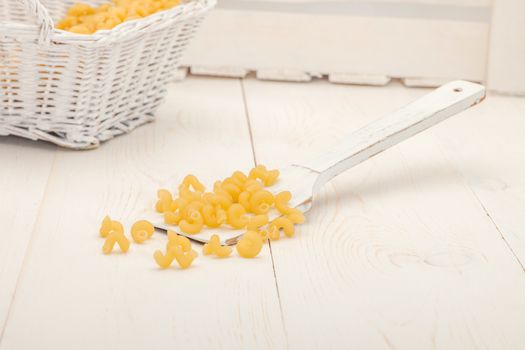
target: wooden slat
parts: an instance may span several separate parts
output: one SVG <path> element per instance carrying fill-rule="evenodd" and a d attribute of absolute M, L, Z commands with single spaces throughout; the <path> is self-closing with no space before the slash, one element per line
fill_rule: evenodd
<path fill-rule="evenodd" d="M 521 0 L 495 0 L 492 9 L 492 13 L 488 66 L 488 84 L 490 89 L 497 92 L 516 95 L 525 95 L 525 13 L 525 2 Z"/>
<path fill-rule="evenodd" d="M 0 201 L 2 209 L 0 211 L 0 221 L 2 225 L 0 232 L 0 341 L 13 297 L 16 291 L 17 281 L 23 266 L 25 257 L 34 231 L 37 229 L 36 224 L 41 203 L 45 193 L 52 166 L 55 153 L 55 146 L 9 137 L 0 137 L 0 162 L 1 166 L 0 177 Z"/>
<path fill-rule="evenodd" d="M 477 348 L 518 349 L 523 340 L 519 325 L 525 323 L 525 274 L 453 160 L 439 135 L 454 129 L 456 134 L 477 139 L 476 113 L 482 113 L 474 107 L 468 114 L 456 117 L 370 160 L 335 179 L 314 199 L 313 210 L 307 214 L 308 223 L 298 229 L 297 237 L 272 243 L 272 252 L 290 348 L 423 349 L 473 349 Z M 249 80 L 245 85 L 257 161 L 273 167 L 278 167 L 319 152 L 343 137 L 387 112 L 402 106 L 427 91 L 407 89 L 396 85 L 385 88 L 337 86 L 318 81 L 307 85 L 287 85 Z M 471 167 L 482 174 L 484 167 L 473 159 Z M 488 163 L 497 151 L 485 155 Z"/>
<path fill-rule="evenodd" d="M 481 105 L 478 111 L 473 110 L 466 113 L 470 117 L 457 121 L 459 127 L 447 131 L 442 129 L 439 135 L 443 142 L 443 146 L 469 183 L 485 210 L 520 263 L 525 267 L 525 206 L 525 139 L 522 134 L 525 129 L 525 99 L 494 96 L 489 96 L 487 102 Z M 475 121 L 476 126 L 475 132 L 467 133 L 462 132 L 470 127 L 468 120 Z"/>
<path fill-rule="evenodd" d="M 127 228 L 155 203 L 155 190 L 161 186 L 172 188 L 190 171 L 209 184 L 212 179 L 229 175 L 234 168 L 247 169 L 254 166 L 239 80 L 219 80 L 190 78 L 173 86 L 155 122 L 105 144 L 96 150 L 87 152 L 59 151 L 36 229 L 31 252 L 21 279 L 1 347 L 5 349 L 143 349 L 154 347 L 169 349 L 228 349 L 237 348 L 252 349 L 283 348 L 285 339 L 269 249 L 265 247 L 258 259 L 247 261 L 237 257 L 221 260 L 201 256 L 189 270 L 159 270 L 152 257 L 153 251 L 164 246 L 165 236 L 157 233 L 153 240 L 142 246 L 132 245 L 128 254 L 102 255 L 101 248 L 103 241 L 97 234 L 100 221 L 106 213 L 122 220 Z"/>

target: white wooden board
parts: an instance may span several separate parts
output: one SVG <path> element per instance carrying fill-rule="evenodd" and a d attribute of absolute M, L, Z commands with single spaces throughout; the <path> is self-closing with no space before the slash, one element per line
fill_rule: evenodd
<path fill-rule="evenodd" d="M 173 86 L 155 122 L 88 152 L 59 151 L 33 237 L 31 253 L 27 258 L 0 347 L 4 350 L 31 349 L 118 349 L 126 350 L 153 348 L 178 349 L 253 349 L 284 348 L 285 339 L 269 249 L 265 246 L 260 257 L 249 261 L 236 257 L 220 260 L 201 256 L 189 270 L 158 270 L 152 256 L 154 250 L 164 247 L 165 235 L 158 234 L 143 246 L 132 244 L 128 254 L 102 255 L 101 250 L 103 241 L 98 235 L 99 221 L 107 214 L 122 221 L 128 229 L 154 201 L 158 187 L 174 188 L 187 173 L 193 173 L 209 184 L 212 179 L 229 175 L 233 169 L 248 169 L 254 165 L 239 80 L 213 80 L 191 79 Z M 195 245 L 195 249 L 201 253 L 201 246 Z"/>
<path fill-rule="evenodd" d="M 0 186 L 0 221 L 2 225 L 0 232 L 0 340 L 9 314 L 12 300 L 17 290 L 18 277 L 23 271 L 26 264 L 26 257 L 31 251 L 30 242 L 34 232 L 38 229 L 39 211 L 47 188 L 48 180 L 52 171 L 55 153 L 55 146 L 14 138 L 8 138 L 2 137 L 0 141 Z"/>
<path fill-rule="evenodd" d="M 525 99 L 495 96 L 489 96 L 486 103 L 482 104 L 477 112 L 473 111 L 466 112 L 470 121 L 475 121 L 476 126 L 475 131 L 468 133 L 460 132 L 472 127 L 466 118 L 457 121 L 458 128 L 454 128 L 450 130 L 440 130 L 439 135 L 444 148 L 457 167 L 468 182 L 483 208 L 490 217 L 494 225 L 513 254 L 525 270 L 525 197 L 525 138 L 523 137 L 525 128 Z"/>

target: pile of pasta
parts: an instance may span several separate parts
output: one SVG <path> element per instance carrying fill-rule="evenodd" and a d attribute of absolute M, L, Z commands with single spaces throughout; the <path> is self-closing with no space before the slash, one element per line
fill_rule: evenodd
<path fill-rule="evenodd" d="M 245 231 L 236 244 L 238 255 L 244 258 L 253 258 L 258 255 L 267 240 L 279 240 L 282 234 L 291 238 L 295 232 L 295 225 L 305 223 L 305 218 L 301 211 L 288 205 L 292 197 L 290 191 L 283 191 L 275 195 L 264 188 L 271 186 L 278 180 L 279 170 L 269 170 L 260 165 L 251 170 L 248 175 L 236 170 L 230 177 L 214 183 L 212 191 L 207 192 L 203 184 L 193 175 L 186 176 L 178 188 L 178 196 L 174 197 L 168 189 L 160 189 L 157 193 L 156 211 L 162 214 L 166 224 L 178 226 L 181 232 L 190 235 L 199 233 L 204 229 L 211 229 L 224 226 Z M 168 240 L 164 251 L 155 251 L 154 258 L 160 268 L 167 268 L 176 260 L 181 268 L 188 268 L 198 255 L 192 248 L 190 239 L 168 230 Z M 115 244 L 118 244 L 122 252 L 126 252 L 131 244 L 124 234 L 122 224 L 107 217 L 103 221 L 100 231 L 101 236 L 107 238 L 102 251 L 107 254 L 111 252 Z M 232 247 L 222 246 L 218 235 L 213 235 L 208 243 L 203 246 L 203 255 L 212 255 L 224 259 L 232 254 Z M 137 243 L 141 243 L 150 238 L 154 231 L 153 225 L 144 219 L 135 223 L 131 230 L 132 239 Z M 276 209 L 278 217 L 270 221 L 269 212 Z"/>
<path fill-rule="evenodd" d="M 99 30 L 107 30 L 111 29 L 125 21 L 146 17 L 157 12 L 169 9 L 180 4 L 180 0 L 114 0 L 110 3 L 106 3 L 96 7 L 80 3 L 75 4 L 67 11 L 67 15 L 57 23 L 56 28 L 78 34 L 92 34 Z"/>

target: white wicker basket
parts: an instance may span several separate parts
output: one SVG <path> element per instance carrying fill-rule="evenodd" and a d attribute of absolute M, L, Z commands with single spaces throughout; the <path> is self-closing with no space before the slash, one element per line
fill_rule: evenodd
<path fill-rule="evenodd" d="M 0 0 L 0 135 L 15 135 L 36 140 L 46 140 L 61 146 L 80 149 L 97 147 L 100 142 L 129 131 L 140 125 L 153 119 L 155 111 L 165 96 L 167 83 L 173 78 L 184 50 L 207 11 L 215 5 L 215 0 L 195 0 L 141 19 L 125 22 L 111 30 L 99 31 L 92 35 L 79 35 L 55 29 L 52 21 L 62 17 L 75 0 Z M 94 6 L 109 0 L 83 1 Z"/>

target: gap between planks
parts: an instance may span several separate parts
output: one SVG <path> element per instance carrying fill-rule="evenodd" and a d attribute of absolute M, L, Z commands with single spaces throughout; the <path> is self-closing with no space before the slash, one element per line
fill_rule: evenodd
<path fill-rule="evenodd" d="M 244 77 L 239 79 L 240 84 L 244 110 L 245 115 L 249 134 L 251 149 L 253 157 L 254 163 L 254 167 L 258 165 L 254 143 L 251 120 L 250 119 L 250 115 L 246 93 L 246 90 L 244 82 Z M 275 264 L 271 242 L 272 241 L 268 240 L 268 246 L 270 254 L 275 285 L 278 301 L 280 313 L 281 320 L 283 327 L 284 334 L 284 338 L 286 342 L 286 348 L 289 348 L 287 332 L 286 325 L 284 318 L 282 303 L 278 282 Z"/>

